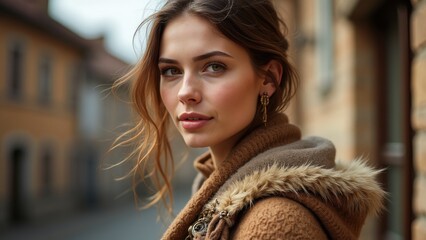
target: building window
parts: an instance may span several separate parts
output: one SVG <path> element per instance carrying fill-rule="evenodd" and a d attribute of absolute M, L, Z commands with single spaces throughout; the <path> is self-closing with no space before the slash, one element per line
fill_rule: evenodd
<path fill-rule="evenodd" d="M 68 78 L 68 86 L 67 90 L 68 98 L 68 104 L 67 104 L 71 110 L 75 111 L 77 106 L 78 100 L 78 93 L 81 80 L 81 79 L 83 75 L 80 65 L 76 63 L 75 63 L 70 66 L 67 78 Z"/>
<path fill-rule="evenodd" d="M 333 75 L 334 69 L 334 60 L 333 62 L 334 55 L 334 51 L 333 47 L 334 43 L 333 38 L 334 38 L 333 31 L 333 0 L 318 0 L 314 2 L 318 5 L 316 5 L 316 30 L 317 28 L 316 37 L 317 42 L 316 51 L 316 59 L 318 86 L 322 94 L 325 95 L 331 90 L 332 86 Z"/>
<path fill-rule="evenodd" d="M 39 64 L 39 76 L 38 83 L 39 81 L 38 87 L 39 99 L 40 103 L 44 104 L 48 104 L 51 100 L 52 88 L 52 61 L 50 56 L 46 54 L 43 54 L 40 59 Z"/>
<path fill-rule="evenodd" d="M 8 56 L 8 61 L 9 65 L 8 68 L 9 72 L 8 77 L 8 94 L 11 99 L 18 99 L 22 98 L 23 86 L 23 72 L 24 52 L 24 48 L 22 43 L 18 41 L 13 41 L 9 47 Z"/>

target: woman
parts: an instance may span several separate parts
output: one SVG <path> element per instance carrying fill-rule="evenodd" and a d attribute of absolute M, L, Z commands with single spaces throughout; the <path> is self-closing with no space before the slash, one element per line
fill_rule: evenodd
<path fill-rule="evenodd" d="M 117 84 L 133 79 L 132 94 L 134 105 L 141 118 L 136 127 L 125 135 L 131 135 L 125 143 L 139 143 L 135 153 L 138 159 L 132 173 L 143 179 L 148 171 L 158 191 L 151 203 L 164 201 L 170 210 L 170 202 L 165 201 L 166 195 L 171 196 L 170 172 L 174 169 L 167 132 L 170 122 L 174 124 L 189 147 L 208 147 L 209 151 L 194 162 L 199 173 L 194 183 L 194 194 L 188 203 L 163 235 L 164 239 L 357 239 L 367 214 L 376 214 L 380 209 L 384 193 L 374 179 L 378 173 L 359 161 L 343 164 L 334 164 L 335 149 L 329 141 L 316 137 L 302 139 L 299 129 L 289 123 L 287 118 L 282 112 L 294 93 L 297 80 L 296 74 L 287 57 L 288 43 L 283 33 L 285 26 L 268 0 L 168 0 L 162 9 L 151 17 L 152 24 L 145 54 L 133 70 Z"/>

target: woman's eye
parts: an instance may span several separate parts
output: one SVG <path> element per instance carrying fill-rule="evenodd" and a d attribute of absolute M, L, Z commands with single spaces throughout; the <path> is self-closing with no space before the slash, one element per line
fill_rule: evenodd
<path fill-rule="evenodd" d="M 170 76 L 174 76 L 180 74 L 180 70 L 176 68 L 166 68 L 162 70 L 161 71 L 161 75 Z"/>
<path fill-rule="evenodd" d="M 206 67 L 205 71 L 208 72 L 220 72 L 225 70 L 226 68 L 223 64 L 215 63 L 211 63 L 213 64 L 210 64 Z"/>

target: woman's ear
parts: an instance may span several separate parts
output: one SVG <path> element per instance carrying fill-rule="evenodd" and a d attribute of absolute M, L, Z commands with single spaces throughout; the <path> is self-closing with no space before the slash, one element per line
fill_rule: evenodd
<path fill-rule="evenodd" d="M 276 60 L 271 60 L 269 63 L 264 66 L 264 69 L 266 73 L 263 84 L 261 87 L 261 90 L 260 95 L 261 95 L 266 92 L 270 97 L 276 90 L 276 86 L 277 88 L 280 84 L 283 72 L 283 66 Z"/>

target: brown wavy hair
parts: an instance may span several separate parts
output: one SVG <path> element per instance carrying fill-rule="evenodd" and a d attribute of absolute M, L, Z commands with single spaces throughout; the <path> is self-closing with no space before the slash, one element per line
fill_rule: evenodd
<path fill-rule="evenodd" d="M 167 136 L 170 121 L 167 110 L 162 102 L 159 91 L 160 77 L 158 62 L 162 35 L 168 23 L 175 18 L 185 13 L 192 14 L 204 18 L 212 24 L 225 36 L 242 47 L 248 52 L 255 70 L 257 74 L 265 76 L 271 80 L 277 88 L 276 92 L 271 96 L 267 114 L 272 114 L 282 111 L 287 105 L 294 94 L 297 86 L 298 78 L 293 66 L 288 59 L 288 52 L 289 44 L 285 36 L 287 32 L 287 27 L 279 17 L 270 0 L 168 0 L 162 8 L 142 22 L 138 29 L 139 32 L 142 26 L 148 24 L 150 29 L 147 41 L 146 49 L 142 57 L 130 72 L 115 82 L 115 88 L 130 83 L 131 89 L 131 102 L 139 117 L 134 127 L 120 136 L 116 141 L 115 147 L 124 145 L 135 144 L 133 152 L 125 160 L 134 159 L 135 163 L 129 175 L 133 176 L 134 186 L 149 175 L 156 192 L 146 206 L 146 208 L 162 200 L 169 212 L 171 212 L 173 199 L 171 184 L 171 179 L 174 169 L 173 159 L 170 143 Z M 272 60 L 279 62 L 283 67 L 282 80 L 274 79 L 273 74 L 261 69 Z M 261 121 L 259 105 L 252 126 L 257 124 Z M 136 191 L 134 192 L 137 199 Z"/>

